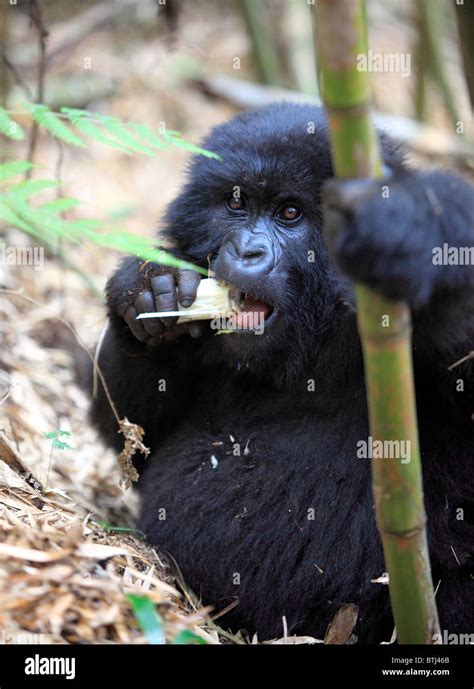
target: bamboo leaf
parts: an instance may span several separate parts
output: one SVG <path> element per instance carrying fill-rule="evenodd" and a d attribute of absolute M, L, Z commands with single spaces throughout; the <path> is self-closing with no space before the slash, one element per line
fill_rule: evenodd
<path fill-rule="evenodd" d="M 7 112 L 4 108 L 0 106 L 0 133 L 4 134 L 5 136 L 14 140 L 23 140 L 25 136 L 24 132 L 21 126 L 11 118 Z"/>
<path fill-rule="evenodd" d="M 84 142 L 78 137 L 60 120 L 56 114 L 51 111 L 48 107 L 44 105 L 35 104 L 29 106 L 32 112 L 33 118 L 37 124 L 41 126 L 53 135 L 54 137 L 76 146 L 83 147 L 85 146 Z"/>
<path fill-rule="evenodd" d="M 127 596 L 138 624 L 144 633 L 149 644 L 158 645 L 162 645 L 166 643 L 162 620 L 158 614 L 155 606 L 149 597 L 132 594 L 127 595 Z"/>

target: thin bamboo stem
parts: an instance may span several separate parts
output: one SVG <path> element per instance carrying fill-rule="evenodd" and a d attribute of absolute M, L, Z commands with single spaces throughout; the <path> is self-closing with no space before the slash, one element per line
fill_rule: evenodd
<path fill-rule="evenodd" d="M 385 457 L 372 459 L 372 472 L 377 524 L 381 536 L 389 580 L 391 602 L 399 644 L 430 644 L 439 629 L 431 576 L 427 543 L 411 354 L 411 335 L 410 312 L 404 303 L 391 301 L 362 286 L 357 286 L 358 324 L 363 346 L 371 433 L 374 441 L 406 441 L 411 450 L 409 463 Z M 328 114 L 335 172 L 341 178 L 382 177 L 382 164 L 376 133 L 370 118 L 371 86 L 368 72 L 358 68 L 358 57 L 368 54 L 364 0 L 318 0 L 316 8 L 316 38 L 321 92 Z"/>

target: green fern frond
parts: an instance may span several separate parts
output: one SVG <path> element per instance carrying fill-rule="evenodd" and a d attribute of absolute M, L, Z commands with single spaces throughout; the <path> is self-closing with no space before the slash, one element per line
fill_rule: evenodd
<path fill-rule="evenodd" d="M 144 237 L 121 231 L 97 232 L 103 223 L 94 219 L 81 219 L 66 221 L 56 215 L 61 210 L 77 205 L 77 200 L 67 198 L 55 200 L 38 207 L 30 206 L 26 197 L 19 194 L 6 194 L 1 197 L 0 206 L 0 219 L 8 224 L 21 230 L 45 243 L 54 249 L 59 238 L 75 243 L 83 243 L 85 239 L 98 246 L 137 256 L 145 260 L 151 261 L 169 267 L 193 270 L 207 276 L 206 270 L 189 262 L 178 259 L 163 249 L 156 248 L 156 241 L 150 237 Z"/>
<path fill-rule="evenodd" d="M 64 212 L 80 205 L 81 205 L 81 201 L 72 197 L 61 197 L 45 203 L 40 206 L 41 209 L 51 212 L 56 213 Z"/>
<path fill-rule="evenodd" d="M 58 186 L 58 182 L 54 180 L 36 179 L 34 180 L 29 180 L 13 185 L 8 189 L 8 193 L 25 198 L 27 198 L 46 189 Z"/>
<path fill-rule="evenodd" d="M 12 161 L 6 163 L 0 164 L 0 182 L 15 177 L 24 172 L 36 166 L 27 161 Z"/>
<path fill-rule="evenodd" d="M 61 113 L 66 115 L 71 122 L 71 123 L 75 125 L 77 121 L 83 117 L 92 118 L 100 122 L 104 116 L 103 116 L 98 113 L 96 114 L 86 110 L 76 108 L 72 108 L 64 106 L 60 110 Z"/>
<path fill-rule="evenodd" d="M 115 118 L 109 117 L 103 120 L 103 123 L 108 132 L 112 135 L 125 146 L 136 152 L 140 152 L 150 156 L 154 156 L 154 152 L 149 148 L 140 143 L 127 129 L 125 124 Z"/>
<path fill-rule="evenodd" d="M 2 197 L 5 206 L 13 212 L 16 218 L 27 225 L 27 228 L 17 225 L 29 234 L 54 245 L 58 238 L 62 238 L 77 242 L 77 238 L 68 229 L 68 224 L 55 214 L 47 212 L 40 208 L 30 206 L 26 199 L 18 196 L 8 194 Z"/>
<path fill-rule="evenodd" d="M 75 134 L 58 118 L 56 114 L 52 112 L 48 106 L 38 104 L 34 104 L 29 106 L 32 112 L 32 116 L 36 123 L 44 128 L 55 137 L 68 143 L 76 146 L 83 147 L 85 146 L 84 142 Z"/>
<path fill-rule="evenodd" d="M 146 125 L 141 124 L 137 123 L 130 123 L 130 126 L 134 132 L 142 138 L 148 145 L 161 150 L 169 147 L 169 143 L 164 141 L 159 135 Z"/>
<path fill-rule="evenodd" d="M 9 225 L 16 228 L 21 230 L 29 234 L 34 234 L 35 230 L 12 210 L 3 200 L 0 200 L 0 220 Z"/>
<path fill-rule="evenodd" d="M 144 260 L 151 261 L 166 266 L 176 268 L 193 270 L 202 274 L 207 277 L 208 274 L 206 270 L 189 262 L 177 258 L 163 249 L 156 249 L 156 239 L 149 237 L 138 236 L 124 231 L 116 232 L 108 232 L 97 234 L 90 238 L 96 244 L 122 252 L 138 256 Z"/>
<path fill-rule="evenodd" d="M 101 227 L 103 223 L 99 220 L 91 219 L 77 219 L 68 222 L 67 224 L 69 231 L 77 235 L 86 237 L 91 238 L 91 236 L 95 236 L 95 232 Z"/>
<path fill-rule="evenodd" d="M 105 118 L 101 116 L 97 117 L 86 111 L 64 107 L 60 110 L 67 116 L 70 121 L 79 132 L 94 140 L 131 155 L 131 150 L 116 140 L 105 134 L 100 127 L 92 121 L 92 117 L 102 123 Z"/>
<path fill-rule="evenodd" d="M 4 108 L 0 106 L 0 133 L 4 134 L 5 136 L 14 140 L 23 140 L 25 136 L 24 132 L 20 125 L 12 119 Z"/>
<path fill-rule="evenodd" d="M 222 158 L 217 154 L 211 151 L 209 151 L 187 141 L 182 139 L 180 133 L 170 130 L 165 130 L 162 134 L 163 138 L 175 147 L 180 148 L 194 154 L 198 154 L 211 159 L 222 160 Z"/>
<path fill-rule="evenodd" d="M 76 129 L 81 133 L 100 143 L 104 144 L 128 154 L 131 154 L 131 150 L 104 133 L 95 123 L 85 118 L 80 118 L 75 124 Z"/>
<path fill-rule="evenodd" d="M 76 108 L 61 107 L 61 114 L 53 112 L 48 106 L 41 104 L 26 104 L 37 124 L 45 129 L 56 138 L 76 146 L 84 147 L 86 143 L 59 118 L 64 115 L 78 132 L 91 139 L 126 153 L 139 152 L 150 156 L 154 155 L 153 149 L 161 150 L 167 148 L 171 145 L 191 153 L 202 155 L 209 158 L 220 160 L 220 156 L 182 139 L 181 134 L 174 130 L 155 131 L 146 125 L 132 122 L 122 122 L 117 118 L 103 115 Z M 13 139 L 19 140 L 24 138 L 24 133 L 20 126 L 13 120 L 5 109 L 0 108 L 0 132 Z"/>

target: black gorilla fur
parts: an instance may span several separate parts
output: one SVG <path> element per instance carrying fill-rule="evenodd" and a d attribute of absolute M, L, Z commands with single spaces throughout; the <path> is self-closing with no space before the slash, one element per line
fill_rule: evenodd
<path fill-rule="evenodd" d="M 472 247 L 474 208 L 472 187 L 448 172 L 412 172 L 386 137 L 382 137 L 386 165 L 391 169 L 390 198 L 381 198 L 379 182 L 362 185 L 363 201 L 357 201 L 358 183 L 326 182 L 332 171 L 326 123 L 321 109 L 281 103 L 239 116 L 214 130 L 202 145 L 222 156 L 223 162 L 195 156 L 183 191 L 167 210 L 164 229 L 179 255 L 207 268 L 209 255 L 218 275 L 228 279 L 218 253 L 226 235 L 238 226 L 268 234 L 275 252 L 275 266 L 268 276 L 251 284 L 252 295 L 274 306 L 278 316 L 263 336 L 244 333 L 217 336 L 209 329 L 198 339 L 188 335 L 144 343 L 132 335 L 122 316 L 162 268 L 127 258 L 108 282 L 107 296 L 110 324 L 99 359 L 120 414 L 143 426 L 152 454 L 144 463 L 139 485 L 143 505 L 139 525 L 152 543 L 174 556 L 193 591 L 218 610 L 237 599 L 238 605 L 221 621 L 234 629 L 244 628 L 264 639 L 282 634 L 282 616 L 286 616 L 289 632 L 321 636 L 340 605 L 353 602 L 361 608 L 356 633 L 362 642 L 389 640 L 393 628 L 386 585 L 370 582 L 385 570 L 375 521 L 369 460 L 356 458 L 357 442 L 369 436 L 362 358 L 349 278 L 373 286 L 388 296 L 408 301 L 414 313 L 413 347 L 431 561 L 442 628 L 456 633 L 474 633 L 472 557 L 473 360 L 448 368 L 474 348 L 473 265 L 433 266 L 432 249 L 436 246 Z M 119 449 L 122 443 L 103 395 L 93 404 L 93 418 L 108 442 Z M 299 204 L 304 217 L 291 228 L 275 220 L 274 208 L 288 199 Z M 224 202 L 237 185 L 249 203 L 246 211 L 230 211 Z M 322 233 L 322 196 L 326 199 L 324 237 Z M 166 391 L 159 391 L 159 380 L 166 380 Z M 314 391 L 308 391 L 308 380 L 314 380 Z"/>

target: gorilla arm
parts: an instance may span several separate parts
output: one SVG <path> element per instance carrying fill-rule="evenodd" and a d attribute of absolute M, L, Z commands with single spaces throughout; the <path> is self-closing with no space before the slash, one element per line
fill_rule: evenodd
<path fill-rule="evenodd" d="M 196 322 L 176 325 L 176 319 L 150 320 L 144 326 L 142 321 L 136 321 L 137 313 L 145 311 L 170 310 L 176 307 L 176 298 L 182 303 L 193 302 L 200 279 L 198 274 L 188 275 L 193 271 L 181 271 L 176 274 L 164 271 L 160 266 L 133 258 L 126 258 L 110 278 L 107 288 L 107 299 L 109 322 L 100 350 L 98 361 L 120 418 L 124 416 L 146 430 L 145 444 L 153 449 L 181 417 L 193 390 L 193 378 L 196 374 L 196 343 L 193 338 L 201 334 L 201 325 Z M 118 433 L 117 424 L 101 384 L 92 405 L 91 416 L 96 426 L 110 445 L 118 450 L 122 450 L 123 440 Z"/>
<path fill-rule="evenodd" d="M 325 187 L 325 231 L 332 252 L 339 267 L 355 281 L 363 283 L 393 299 L 408 301 L 413 311 L 415 349 L 445 370 L 473 349 L 474 331 L 474 190 L 469 184 L 450 173 L 436 171 L 423 173 L 406 171 L 394 178 L 378 182 L 368 181 L 340 182 L 332 179 Z"/>

